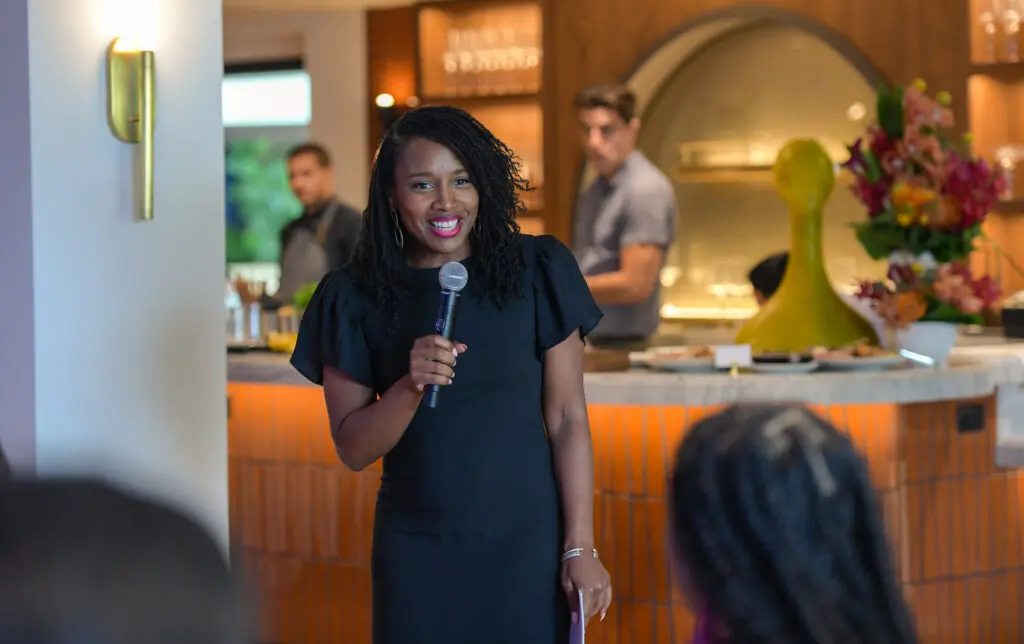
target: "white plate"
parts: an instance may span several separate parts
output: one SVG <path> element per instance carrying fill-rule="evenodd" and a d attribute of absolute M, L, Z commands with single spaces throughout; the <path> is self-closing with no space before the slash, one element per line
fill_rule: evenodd
<path fill-rule="evenodd" d="M 878 371 L 906 365 L 905 359 L 900 356 L 871 356 L 869 357 L 823 357 L 818 360 L 823 369 L 849 371 Z"/>
<path fill-rule="evenodd" d="M 695 373 L 705 373 L 715 371 L 713 358 L 689 358 L 665 356 L 660 356 L 655 354 L 647 356 L 646 363 L 651 368 L 668 371 Z"/>
<path fill-rule="evenodd" d="M 808 362 L 778 363 L 755 363 L 751 366 L 751 370 L 757 373 L 768 374 L 803 374 L 812 372 L 818 369 L 820 365 L 817 361 L 812 360 Z"/>
<path fill-rule="evenodd" d="M 629 352 L 628 357 L 631 367 L 647 367 L 649 360 L 653 353 L 649 351 L 636 351 L 634 352 Z"/>

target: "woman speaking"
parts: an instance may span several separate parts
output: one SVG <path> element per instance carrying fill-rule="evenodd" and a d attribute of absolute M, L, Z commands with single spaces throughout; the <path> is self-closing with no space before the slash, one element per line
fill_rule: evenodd
<path fill-rule="evenodd" d="M 602 317 L 569 250 L 554 238 L 521 235 L 514 216 L 523 208 L 518 194 L 529 188 L 510 149 L 467 113 L 453 107 L 426 107 L 406 114 L 388 131 L 375 159 L 361 236 L 348 267 L 325 276 L 305 313 L 292 363 L 306 378 L 323 386 L 334 442 L 344 465 L 356 471 L 384 458 L 372 545 L 374 644 L 565 644 L 571 620 L 603 616 L 613 597 L 609 577 L 595 550 L 593 522 L 593 456 L 583 386 L 583 338 Z M 434 334 L 440 266 L 459 261 L 468 271 L 468 284 L 461 295 L 453 342 Z M 436 409 L 419 404 L 430 385 L 442 386 Z M 582 590 L 585 615 L 570 612 Z"/>

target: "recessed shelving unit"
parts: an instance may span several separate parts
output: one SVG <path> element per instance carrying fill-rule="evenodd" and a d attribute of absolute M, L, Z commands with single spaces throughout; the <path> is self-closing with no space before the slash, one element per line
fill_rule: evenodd
<path fill-rule="evenodd" d="M 1024 256 L 1024 241 L 1021 237 L 1024 211 L 1024 60 L 1021 56 L 1022 39 L 1018 29 L 1005 29 L 1004 16 L 997 15 L 992 0 L 970 0 L 969 34 L 971 43 L 971 56 L 968 81 L 969 122 L 973 151 L 999 167 L 1001 150 L 1017 148 L 1020 161 L 1010 173 L 1011 185 L 1004 199 L 995 206 L 986 226 L 986 236 L 1019 262 Z M 1024 278 L 1009 267 L 1005 259 L 988 249 L 982 249 L 975 258 L 974 265 L 998 276 L 1006 293 L 1024 289 Z"/>
<path fill-rule="evenodd" d="M 489 2 L 440 2 L 421 5 L 417 10 L 418 53 L 417 57 L 418 89 L 421 105 L 450 104 L 468 111 L 509 146 L 520 158 L 524 175 L 535 189 L 522 196 L 530 218 L 540 217 L 544 201 L 543 118 L 540 100 L 542 60 L 542 19 L 540 5 L 535 1 L 495 1 Z"/>

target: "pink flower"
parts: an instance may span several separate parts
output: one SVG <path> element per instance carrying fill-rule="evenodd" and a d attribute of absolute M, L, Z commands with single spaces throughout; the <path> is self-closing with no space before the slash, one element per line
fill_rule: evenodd
<path fill-rule="evenodd" d="M 954 152 L 950 152 L 947 163 L 947 176 L 941 192 L 960 214 L 959 224 L 955 230 L 969 229 L 983 221 L 1005 187 L 1006 181 L 1002 174 L 994 171 L 984 160 L 962 157 Z"/>
<path fill-rule="evenodd" d="M 857 299 L 874 300 L 879 300 L 887 291 L 882 283 L 878 282 L 864 281 L 858 285 L 858 289 L 856 295 Z"/>
<path fill-rule="evenodd" d="M 969 267 L 966 263 L 951 263 L 940 266 L 932 284 L 932 290 L 935 297 L 940 301 L 953 306 L 967 314 L 973 315 L 981 312 L 986 306 L 990 306 L 997 301 L 1000 294 L 998 286 L 989 276 L 984 276 L 978 279 L 973 279 Z"/>
<path fill-rule="evenodd" d="M 915 281 L 916 276 L 912 265 L 890 265 L 887 277 L 897 285 L 908 285 Z"/>
<path fill-rule="evenodd" d="M 881 158 L 887 152 L 893 148 L 894 142 L 890 140 L 884 130 L 876 126 L 871 126 L 868 131 L 870 137 L 869 146 L 869 151 L 877 158 Z"/>
<path fill-rule="evenodd" d="M 913 84 L 904 88 L 903 97 L 904 120 L 906 129 L 919 130 L 923 128 L 940 128 L 947 129 L 952 127 L 955 123 L 952 111 L 926 95 Z"/>
<path fill-rule="evenodd" d="M 965 313 L 971 315 L 975 315 L 981 312 L 984 307 L 983 301 L 979 298 L 973 295 L 966 295 L 957 302 L 958 308 Z"/>
<path fill-rule="evenodd" d="M 886 210 L 886 204 L 889 194 L 889 186 L 883 181 L 877 182 L 872 184 L 865 178 L 859 175 L 851 189 L 854 195 L 868 210 L 869 217 L 874 218 Z"/>
<path fill-rule="evenodd" d="M 898 141 L 894 147 L 889 149 L 880 156 L 880 163 L 885 173 L 906 182 L 910 180 L 913 171 L 912 162 L 912 158 L 907 152 L 906 148 L 901 141 Z"/>
<path fill-rule="evenodd" d="M 996 282 L 990 276 L 986 275 L 974 281 L 972 285 L 974 292 L 981 300 L 984 306 L 991 306 L 997 302 L 1001 295 L 1001 290 Z"/>

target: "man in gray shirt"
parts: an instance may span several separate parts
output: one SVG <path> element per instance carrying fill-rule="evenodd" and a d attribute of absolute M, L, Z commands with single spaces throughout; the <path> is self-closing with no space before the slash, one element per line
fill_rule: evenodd
<path fill-rule="evenodd" d="M 288 152 L 289 185 L 303 209 L 302 214 L 287 224 L 281 232 L 280 285 L 274 296 L 265 301 L 265 306 L 272 307 L 290 304 L 295 293 L 306 284 L 319 282 L 327 272 L 343 267 L 351 257 L 360 233 L 362 217 L 359 212 L 338 201 L 334 192 L 332 162 L 325 148 L 315 143 L 303 143 Z"/>
<path fill-rule="evenodd" d="M 599 177 L 580 196 L 575 220 L 574 253 L 594 297 L 606 315 L 590 337 L 596 346 L 631 348 L 643 344 L 657 329 L 660 319 L 660 274 L 667 251 L 673 240 L 677 212 L 673 187 L 669 179 L 635 147 L 641 123 L 636 115 L 636 96 L 625 86 L 599 86 L 583 90 L 575 101 L 582 130 L 583 144 L 588 161 Z"/>

